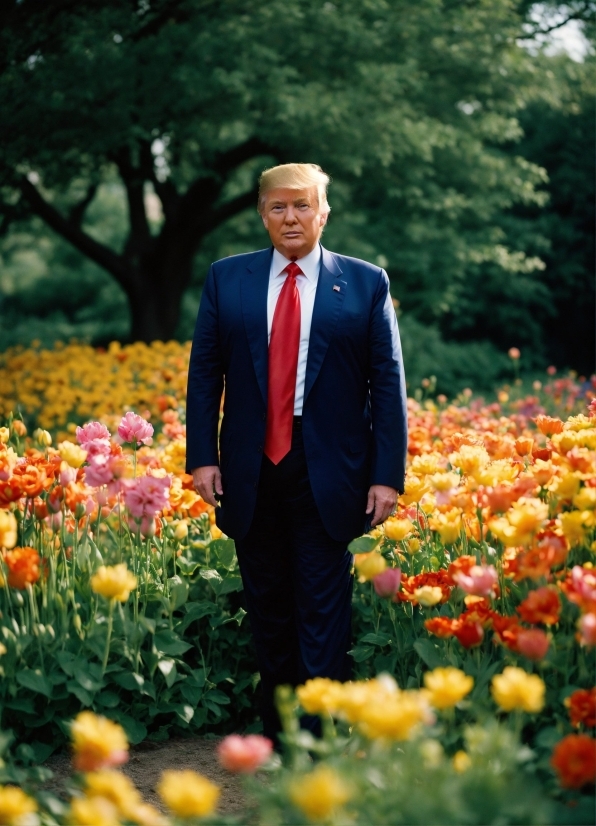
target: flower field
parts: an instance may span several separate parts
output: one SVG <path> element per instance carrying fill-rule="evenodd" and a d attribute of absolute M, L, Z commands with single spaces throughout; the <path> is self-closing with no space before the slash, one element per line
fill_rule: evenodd
<path fill-rule="evenodd" d="M 0 786 L 0 824 L 239 823 L 216 813 L 218 790 L 205 777 L 166 773 L 158 789 L 168 816 L 143 803 L 117 766 L 127 759 L 129 743 L 167 738 L 172 731 L 246 732 L 223 740 L 219 756 L 226 769 L 247 773 L 246 788 L 254 806 L 245 817 L 264 823 L 592 823 L 594 806 L 596 697 L 595 678 L 596 598 L 596 383 L 553 378 L 525 393 L 520 385 L 502 389 L 490 404 L 465 391 L 457 400 L 411 398 L 408 476 L 396 513 L 381 528 L 355 540 L 354 682 L 343 685 L 320 679 L 279 693 L 288 755 L 283 767 L 271 754 L 254 721 L 258 686 L 233 542 L 220 534 L 184 469 L 187 345 L 157 343 L 99 350 L 73 344 L 46 351 L 13 349 L 0 357 L 0 712 L 7 755 L 2 780 L 20 784 Z M 77 780 L 68 804 L 40 793 L 35 766 L 70 737 Z M 298 723 L 301 713 L 321 715 L 324 738 L 315 741 Z M 249 775 L 260 767 L 271 773 L 265 785 Z"/>

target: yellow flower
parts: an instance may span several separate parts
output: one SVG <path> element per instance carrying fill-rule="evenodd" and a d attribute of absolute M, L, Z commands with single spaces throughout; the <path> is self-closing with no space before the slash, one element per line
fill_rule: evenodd
<path fill-rule="evenodd" d="M 9 441 L 10 433 L 9 428 L 5 427 L 0 427 L 0 443 L 5 444 Z"/>
<path fill-rule="evenodd" d="M 545 685 L 540 677 L 526 673 L 522 668 L 507 666 L 502 673 L 492 678 L 491 693 L 496 703 L 505 711 L 521 710 L 532 713 L 540 712 L 544 705 Z"/>
<path fill-rule="evenodd" d="M 19 788 L 11 786 L 0 786 L 0 823 L 4 826 L 19 826 L 24 821 L 25 817 L 37 811 L 37 803 Z"/>
<path fill-rule="evenodd" d="M 52 439 L 51 435 L 48 431 L 41 428 L 37 428 L 33 433 L 33 437 L 43 446 L 47 447 L 52 444 Z"/>
<path fill-rule="evenodd" d="M 568 473 L 563 476 L 555 479 L 553 481 L 549 486 L 549 490 L 559 498 L 566 500 L 572 500 L 578 492 L 580 485 L 580 479 L 574 473 Z"/>
<path fill-rule="evenodd" d="M 67 822 L 73 826 L 120 826 L 121 822 L 116 807 L 108 800 L 102 797 L 95 797 L 91 798 L 83 797 L 72 799 L 70 811 L 67 817 Z"/>
<path fill-rule="evenodd" d="M 459 486 L 461 478 L 459 474 L 452 472 L 439 472 L 429 476 L 429 480 L 434 490 L 443 492 L 451 490 Z"/>
<path fill-rule="evenodd" d="M 359 575 L 359 581 L 362 582 L 368 581 L 378 574 L 385 570 L 386 566 L 386 561 L 378 552 L 374 551 L 364 554 L 356 554 L 354 558 L 355 567 Z"/>
<path fill-rule="evenodd" d="M 574 510 L 575 511 L 565 512 L 560 514 L 557 520 L 565 537 L 571 545 L 581 544 L 584 540 L 585 532 L 584 522 L 586 521 L 584 515 L 585 512 Z"/>
<path fill-rule="evenodd" d="M 482 467 L 486 466 L 490 460 L 488 453 L 484 447 L 476 445 L 467 445 L 463 444 L 459 451 L 450 455 L 449 460 L 452 466 L 459 468 L 468 476 L 476 472 Z"/>
<path fill-rule="evenodd" d="M 158 794 L 166 806 L 176 815 L 183 818 L 202 817 L 212 814 L 215 810 L 220 794 L 220 788 L 203 776 L 191 770 L 165 770 L 157 788 Z"/>
<path fill-rule="evenodd" d="M 71 725 L 71 735 L 74 754 L 74 764 L 76 769 L 83 771 L 91 771 L 124 763 L 128 758 L 128 743 L 123 728 L 118 724 L 104 717 L 96 715 L 88 710 L 79 713 Z"/>
<path fill-rule="evenodd" d="M 418 603 L 425 607 L 431 607 L 437 604 L 442 598 L 443 594 L 442 589 L 438 586 L 430 586 L 426 585 L 416 589 L 413 594 Z"/>
<path fill-rule="evenodd" d="M 297 697 L 301 705 L 306 712 L 310 714 L 320 714 L 324 712 L 333 713 L 337 710 L 341 697 L 343 687 L 341 683 L 327 678 L 320 677 L 309 680 L 303 685 L 298 687 L 296 691 Z"/>
<path fill-rule="evenodd" d="M 522 497 L 510 508 L 506 515 L 510 524 L 515 527 L 519 535 L 530 535 L 536 533 L 548 517 L 548 504 L 536 498 L 528 498 Z"/>
<path fill-rule="evenodd" d="M 440 513 L 429 519 L 429 525 L 431 529 L 438 532 L 443 543 L 446 544 L 452 544 L 459 538 L 462 528 L 462 524 L 461 511 L 454 509 L 446 513 Z"/>
<path fill-rule="evenodd" d="M 188 536 L 188 523 L 184 520 L 180 520 L 175 524 L 174 529 L 174 537 L 180 541 L 184 539 Z"/>
<path fill-rule="evenodd" d="M 288 792 L 291 802 L 305 814 L 308 819 L 314 821 L 328 819 L 338 807 L 340 807 L 349 800 L 351 795 L 348 786 L 338 774 L 328 766 L 320 765 L 310 773 L 294 779 L 290 783 Z"/>
<path fill-rule="evenodd" d="M 429 692 L 429 699 L 432 706 L 439 709 L 448 708 L 455 705 L 472 690 L 475 680 L 459 669 L 451 667 L 438 668 L 424 674 L 424 685 Z"/>
<path fill-rule="evenodd" d="M 426 481 L 412 474 L 407 474 L 405 481 L 405 486 L 404 493 L 399 498 L 399 502 L 404 505 L 408 505 L 419 502 L 422 498 L 430 489 Z"/>
<path fill-rule="evenodd" d="M 573 505 L 581 511 L 596 509 L 596 488 L 592 487 L 583 487 L 573 498 Z"/>
<path fill-rule="evenodd" d="M 127 568 L 125 563 L 121 563 L 114 566 L 101 566 L 90 580 L 93 592 L 97 593 L 107 598 L 117 600 L 123 602 L 127 600 L 131 591 L 137 587 L 137 579 Z"/>
<path fill-rule="evenodd" d="M 130 779 L 121 773 L 113 770 L 105 770 L 85 774 L 85 793 L 88 798 L 100 797 L 109 801 L 116 808 L 119 815 L 126 819 L 134 819 L 132 815 L 142 803 L 141 795 Z"/>
<path fill-rule="evenodd" d="M 412 555 L 419 552 L 421 544 L 419 539 L 415 538 L 408 539 L 407 548 L 408 553 Z"/>
<path fill-rule="evenodd" d="M 389 540 L 401 541 L 407 537 L 413 530 L 413 525 L 409 519 L 404 519 L 388 518 L 384 524 L 384 529 L 385 535 Z"/>
<path fill-rule="evenodd" d="M 518 474 L 518 469 L 506 460 L 496 460 L 487 465 L 479 468 L 471 473 L 475 481 L 479 484 L 489 486 L 495 486 L 500 483 L 513 481 Z"/>
<path fill-rule="evenodd" d="M 469 769 L 471 765 L 471 760 L 468 754 L 462 750 L 458 750 L 453 757 L 453 766 L 456 772 L 462 773 Z"/>
<path fill-rule="evenodd" d="M 11 549 L 16 545 L 17 539 L 17 522 L 13 513 L 4 510 L 0 510 L 0 548 Z"/>
<path fill-rule="evenodd" d="M 398 691 L 392 696 L 386 696 L 384 703 L 374 702 L 367 703 L 360 711 L 358 722 L 359 727 L 365 736 L 372 739 L 385 738 L 399 741 L 408 739 L 420 724 L 429 722 L 430 716 L 427 699 L 422 692 L 414 691 Z"/>
<path fill-rule="evenodd" d="M 86 459 L 87 455 L 87 451 L 72 442 L 66 441 L 58 443 L 58 451 L 61 457 L 70 467 L 78 469 L 82 466 Z"/>

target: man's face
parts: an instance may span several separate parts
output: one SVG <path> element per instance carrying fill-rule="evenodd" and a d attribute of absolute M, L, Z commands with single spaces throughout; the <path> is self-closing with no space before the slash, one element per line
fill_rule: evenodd
<path fill-rule="evenodd" d="M 301 190 L 282 188 L 271 189 L 266 195 L 261 215 L 265 227 L 268 231 L 273 245 L 286 258 L 294 260 L 301 258 L 308 254 L 318 242 L 328 214 L 321 213 L 318 198 L 317 187 L 312 187 Z"/>

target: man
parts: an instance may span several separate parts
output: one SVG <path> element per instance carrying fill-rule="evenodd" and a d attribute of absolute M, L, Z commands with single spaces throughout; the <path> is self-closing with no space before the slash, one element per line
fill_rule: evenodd
<path fill-rule="evenodd" d="M 406 398 L 398 328 L 386 273 L 376 266 L 327 251 L 319 243 L 330 209 L 327 202 L 328 175 L 313 164 L 287 164 L 268 169 L 261 175 L 258 208 L 273 245 L 268 249 L 223 259 L 211 265 L 202 297 L 190 360 L 187 405 L 187 467 L 202 498 L 216 507 L 217 526 L 235 541 L 262 681 L 264 734 L 275 740 L 280 725 L 274 706 L 274 688 L 280 684 L 299 684 L 318 675 L 344 681 L 350 677 L 351 557 L 346 545 L 364 531 L 366 518 L 371 526 L 383 522 L 395 506 L 398 492 L 403 490 L 407 436 Z M 218 422 L 225 381 L 224 410 L 218 451 Z"/>

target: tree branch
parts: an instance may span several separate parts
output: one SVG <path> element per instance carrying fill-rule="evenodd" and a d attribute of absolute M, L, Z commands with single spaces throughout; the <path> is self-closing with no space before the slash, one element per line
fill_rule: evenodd
<path fill-rule="evenodd" d="M 206 233 L 214 229 L 222 223 L 235 215 L 252 206 L 256 209 L 258 193 L 258 188 L 256 187 L 221 205 L 216 209 L 209 212 L 201 223 L 201 226 Z"/>
<path fill-rule="evenodd" d="M 146 180 L 151 181 L 155 192 L 161 201 L 164 217 L 168 220 L 174 217 L 174 214 L 180 200 L 180 196 L 174 184 L 168 180 L 161 183 L 156 176 L 153 156 L 149 142 L 143 142 L 140 148 L 140 163 L 142 172 Z"/>
<path fill-rule="evenodd" d="M 261 155 L 275 154 L 273 148 L 268 145 L 258 137 L 253 136 L 242 143 L 220 154 L 214 161 L 213 168 L 218 174 L 225 177 L 233 170 L 243 163 L 252 158 Z"/>
<path fill-rule="evenodd" d="M 124 258 L 97 241 L 73 224 L 44 199 L 38 190 L 26 177 L 22 177 L 19 182 L 19 188 L 31 207 L 31 210 L 41 218 L 56 232 L 75 247 L 83 254 L 108 271 L 118 282 L 127 293 L 133 288 L 132 279 Z"/>
<path fill-rule="evenodd" d="M 69 210 L 69 222 L 75 226 L 80 228 L 86 209 L 94 198 L 98 188 L 98 184 L 93 182 L 89 187 L 85 196 Z"/>

